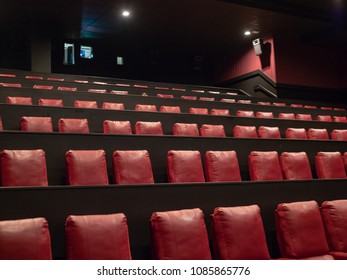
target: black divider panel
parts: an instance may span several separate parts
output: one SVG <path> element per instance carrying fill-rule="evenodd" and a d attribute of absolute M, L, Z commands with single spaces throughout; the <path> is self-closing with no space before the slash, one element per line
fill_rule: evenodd
<path fill-rule="evenodd" d="M 288 127 L 319 128 L 326 128 L 329 133 L 334 129 L 347 129 L 347 123 L 326 122 L 277 119 L 247 118 L 248 117 L 200 115 L 183 113 L 182 114 L 170 113 L 130 111 L 93 109 L 73 108 L 63 107 L 65 108 L 54 107 L 0 104 L 0 116 L 2 116 L 3 126 L 5 130 L 20 130 L 20 120 L 22 116 L 47 116 L 52 117 L 54 131 L 58 131 L 57 127 L 59 118 L 87 118 L 89 123 L 90 132 L 102 133 L 102 125 L 104 120 L 129 120 L 134 128 L 136 121 L 161 121 L 163 128 L 164 135 L 172 135 L 172 127 L 175 122 L 188 123 L 197 123 L 200 128 L 202 124 L 220 124 L 224 125 L 226 135 L 232 137 L 232 130 L 235 125 L 252 125 L 257 127 L 262 126 L 278 126 L 281 132 L 282 138 L 285 138 L 285 131 Z"/>
<path fill-rule="evenodd" d="M 134 259 L 150 259 L 150 243 L 149 218 L 154 211 L 162 211 L 184 209 L 198 207 L 204 211 L 207 228 L 211 238 L 211 229 L 209 216 L 215 207 L 222 206 L 226 207 L 256 204 L 260 206 L 269 248 L 272 258 L 279 257 L 278 248 L 275 236 L 274 211 L 278 203 L 299 201 L 314 200 L 320 203 L 326 200 L 341 199 L 347 199 L 347 180 L 335 180 L 287 181 L 260 182 L 204 184 L 163 184 L 151 185 L 91 187 L 52 187 L 0 188 L 0 220 L 36 217 L 41 216 L 47 218 L 51 235 L 53 259 L 65 259 L 65 249 L 64 226 L 66 217 L 71 214 L 77 215 L 117 213 L 122 212 L 127 216 L 132 255 Z"/>

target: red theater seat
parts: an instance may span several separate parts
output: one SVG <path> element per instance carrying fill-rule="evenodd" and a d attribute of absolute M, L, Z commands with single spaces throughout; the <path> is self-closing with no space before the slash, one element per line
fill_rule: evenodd
<path fill-rule="evenodd" d="M 0 260 L 50 260 L 52 259 L 50 235 L 47 220 L 40 217 L 38 218 L 12 220 L 8 220 L 0 221 Z"/>
<path fill-rule="evenodd" d="M 154 180 L 152 171 L 152 167 L 148 151 L 146 150 L 131 150 L 119 151 L 120 150 L 113 152 L 113 166 L 115 181 L 118 184 L 153 184 Z"/>
<path fill-rule="evenodd" d="M 304 129 L 306 128 L 287 128 L 285 132 L 286 138 L 293 139 L 308 139 L 306 130 Z"/>
<path fill-rule="evenodd" d="M 308 139 L 319 140 L 329 140 L 329 136 L 327 130 L 327 129 L 309 128 L 307 132 L 308 138 Z"/>
<path fill-rule="evenodd" d="M 318 115 L 316 118 L 317 121 L 321 121 L 330 122 L 332 121 L 332 117 L 329 115 Z"/>
<path fill-rule="evenodd" d="M 225 131 L 223 125 L 217 125 L 207 124 L 203 124 L 200 129 L 200 135 L 204 137 L 226 137 Z"/>
<path fill-rule="evenodd" d="M 31 105 L 33 104 L 32 99 L 31 97 L 15 97 L 7 96 L 6 99 L 6 103 L 9 104 L 27 105 Z"/>
<path fill-rule="evenodd" d="M 252 111 L 247 111 L 239 110 L 236 112 L 236 116 L 241 117 L 255 117 L 254 114 L 254 112 Z"/>
<path fill-rule="evenodd" d="M 230 111 L 227 109 L 211 109 L 210 114 L 213 115 L 226 116 L 230 116 Z"/>
<path fill-rule="evenodd" d="M 246 104 L 251 104 L 251 100 L 243 100 L 241 99 L 237 101 L 237 103 Z"/>
<path fill-rule="evenodd" d="M 157 110 L 156 105 L 152 105 L 140 104 L 136 104 L 135 109 L 137 111 L 141 111 L 156 112 Z"/>
<path fill-rule="evenodd" d="M 64 87 L 60 86 L 59 88 L 58 86 L 58 90 L 63 91 L 77 91 L 77 88 L 75 87 Z"/>
<path fill-rule="evenodd" d="M 153 213 L 150 220 L 151 232 L 151 245 L 154 259 L 165 260 L 210 260 L 211 257 L 207 232 L 204 220 L 204 214 L 199 208 L 174 211 L 160 212 Z"/>
<path fill-rule="evenodd" d="M 334 129 L 331 133 L 331 139 L 334 140 L 347 141 L 347 129 Z"/>
<path fill-rule="evenodd" d="M 183 95 L 182 97 L 181 95 L 181 99 L 190 100 L 197 100 L 197 97 L 195 96 L 187 96 Z"/>
<path fill-rule="evenodd" d="M 23 86 L 19 83 L 0 83 L 0 86 L 7 87 L 21 88 Z"/>
<path fill-rule="evenodd" d="M 303 105 L 301 104 L 291 104 L 290 107 L 297 108 L 303 108 Z"/>
<path fill-rule="evenodd" d="M 128 91 L 123 91 L 115 90 L 111 90 L 110 92 L 111 94 L 124 95 L 128 95 Z"/>
<path fill-rule="evenodd" d="M 257 138 L 257 134 L 256 127 L 254 126 L 244 126 L 236 125 L 233 130 L 233 136 L 237 138 Z"/>
<path fill-rule="evenodd" d="M 41 80 L 44 78 L 42 76 L 38 76 L 28 75 L 24 77 L 27 79 L 37 79 Z"/>
<path fill-rule="evenodd" d="M 313 105 L 304 105 L 304 108 L 309 109 L 317 109 L 317 106 Z"/>
<path fill-rule="evenodd" d="M 1 174 L 2 186 L 48 186 L 47 173 L 45 151 L 38 149 L 40 150 L 4 150 L 0 152 L 1 158 Z"/>
<path fill-rule="evenodd" d="M 258 137 L 261 138 L 277 138 L 277 139 L 281 138 L 280 132 L 278 127 L 272 127 L 264 126 L 260 126 L 258 129 Z"/>
<path fill-rule="evenodd" d="M 37 89 L 52 90 L 53 88 L 53 86 L 51 85 L 34 85 L 33 88 L 36 89 Z"/>
<path fill-rule="evenodd" d="M 125 110 L 124 104 L 122 103 L 117 103 L 107 102 L 103 102 L 102 107 L 102 109 L 115 110 Z"/>
<path fill-rule="evenodd" d="M 214 209 L 214 213 L 212 216 L 212 224 L 215 249 L 217 258 L 223 260 L 269 260 L 270 258 L 269 252 L 267 246 L 265 233 L 259 207 L 256 205 L 249 205 L 251 206 L 229 207 L 219 207 Z"/>
<path fill-rule="evenodd" d="M 204 158 L 205 166 L 206 182 L 230 182 L 234 181 L 239 183 L 241 180 L 239 165 L 237 155 L 235 151 L 207 151 Z"/>
<path fill-rule="evenodd" d="M 326 234 L 329 242 L 331 252 L 329 253 L 336 259 L 347 259 L 347 200 L 335 200 L 333 201 L 326 201 L 322 203 L 321 208 L 321 212 L 326 231 Z"/>
<path fill-rule="evenodd" d="M 271 102 L 260 102 L 262 101 L 256 103 L 259 105 L 271 106 Z"/>
<path fill-rule="evenodd" d="M 74 119 L 60 118 L 58 122 L 58 130 L 59 132 L 70 133 L 89 133 L 88 119 Z"/>
<path fill-rule="evenodd" d="M 105 120 L 103 123 L 103 133 L 108 134 L 132 134 L 131 124 L 130 121 L 119 121 Z"/>
<path fill-rule="evenodd" d="M 199 136 L 199 132 L 198 127 L 196 123 L 175 123 L 173 127 L 173 135 L 178 136 Z"/>
<path fill-rule="evenodd" d="M 180 107 L 178 106 L 161 106 L 160 108 L 160 112 L 176 113 L 181 113 Z"/>
<path fill-rule="evenodd" d="M 308 121 L 312 120 L 312 116 L 309 114 L 296 114 L 296 117 L 295 115 L 296 120 L 304 120 Z"/>
<path fill-rule="evenodd" d="M 108 179 L 107 168 L 104 150 L 69 150 L 66 154 L 67 182 L 68 185 L 108 185 Z"/>
<path fill-rule="evenodd" d="M 320 179 L 345 178 L 346 178 L 346 173 L 344 164 L 342 156 L 340 152 L 318 152 L 315 158 L 315 164 L 316 168 L 317 176 Z"/>
<path fill-rule="evenodd" d="M 322 107 L 319 109 L 324 110 L 333 110 L 333 108 L 331 107 Z"/>
<path fill-rule="evenodd" d="M 151 122 L 137 121 L 135 125 L 135 134 L 155 135 L 163 135 L 162 125 L 161 122 Z"/>
<path fill-rule="evenodd" d="M 175 150 L 168 151 L 167 161 L 168 183 L 184 183 L 205 182 L 204 173 L 201 160 L 201 156 L 199 151 L 197 151 L 181 150 L 183 151 Z"/>
<path fill-rule="evenodd" d="M 48 77 L 47 80 L 56 81 L 64 81 L 64 78 L 49 77 Z"/>
<path fill-rule="evenodd" d="M 338 108 L 334 107 L 333 110 L 342 111 L 346 111 L 346 109 L 344 108 Z"/>
<path fill-rule="evenodd" d="M 302 202 L 284 203 L 278 205 L 275 215 L 277 239 L 282 257 L 291 259 L 326 260 L 333 260 L 333 257 L 329 253 L 329 249 L 325 235 L 323 223 L 317 202 L 313 201 L 306 201 Z"/>
<path fill-rule="evenodd" d="M 63 100 L 61 99 L 39 99 L 38 101 L 38 105 L 41 106 L 46 106 L 59 107 L 63 107 Z"/>
<path fill-rule="evenodd" d="M 107 93 L 107 90 L 105 89 L 88 89 L 88 92 L 95 93 Z"/>
<path fill-rule="evenodd" d="M 221 102 L 231 103 L 235 103 L 237 101 L 235 99 L 223 98 L 222 97 Z"/>
<path fill-rule="evenodd" d="M 287 119 L 294 120 L 295 118 L 295 117 L 294 113 L 279 113 L 278 116 L 279 119 Z"/>
<path fill-rule="evenodd" d="M 26 116 L 21 118 L 21 131 L 36 132 L 53 132 L 52 119 L 51 117 L 28 117 Z"/>
<path fill-rule="evenodd" d="M 12 78 L 17 76 L 14 74 L 4 73 L 0 73 L 0 77 L 11 77 Z"/>
<path fill-rule="evenodd" d="M 201 114 L 208 115 L 209 113 L 207 108 L 195 108 L 191 107 L 190 109 L 189 107 L 189 113 L 192 114 Z"/>
<path fill-rule="evenodd" d="M 282 102 L 278 103 L 280 102 L 275 102 L 271 105 L 275 106 L 279 106 L 282 107 L 282 106 L 286 106 L 286 103 L 280 103 Z"/>
<path fill-rule="evenodd" d="M 66 242 L 67 260 L 130 260 L 131 258 L 130 246 L 128 232 L 127 219 L 123 213 L 119 213 L 117 214 L 91 215 L 78 216 L 72 215 L 67 217 L 65 225 Z"/>
<path fill-rule="evenodd" d="M 273 113 L 271 112 L 256 112 L 256 115 L 254 115 L 258 118 L 274 118 Z"/>
<path fill-rule="evenodd" d="M 305 152 L 283 152 L 280 157 L 280 162 L 284 176 L 285 179 L 290 180 L 304 180 L 313 179 L 310 166 L 310 163 L 307 156 Z"/>
<path fill-rule="evenodd" d="M 204 97 L 200 97 L 199 100 L 204 101 L 215 101 L 215 98 Z"/>
<path fill-rule="evenodd" d="M 344 116 L 333 116 L 332 118 L 333 122 L 347 122 L 347 118 Z"/>
<path fill-rule="evenodd" d="M 283 179 L 279 161 L 278 154 L 276 151 L 252 151 L 248 158 L 250 178 L 253 181 L 282 180 Z"/>
<path fill-rule="evenodd" d="M 78 100 L 75 100 L 74 103 L 74 107 L 77 108 L 91 108 L 95 109 L 98 108 L 97 102 L 95 101 Z"/>
<path fill-rule="evenodd" d="M 173 98 L 175 97 L 171 94 L 157 94 L 157 97 L 164 98 Z"/>

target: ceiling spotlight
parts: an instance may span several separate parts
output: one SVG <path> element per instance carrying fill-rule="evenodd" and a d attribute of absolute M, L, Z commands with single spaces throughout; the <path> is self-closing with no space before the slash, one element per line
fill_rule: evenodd
<path fill-rule="evenodd" d="M 126 10 L 125 9 L 122 13 L 123 16 L 126 17 L 130 16 L 130 12 Z"/>
<path fill-rule="evenodd" d="M 244 35 L 248 36 L 251 35 L 251 32 L 248 30 L 244 32 Z"/>

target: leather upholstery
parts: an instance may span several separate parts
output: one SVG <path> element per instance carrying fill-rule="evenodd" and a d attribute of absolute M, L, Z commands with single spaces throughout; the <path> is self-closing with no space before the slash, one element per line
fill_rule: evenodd
<path fill-rule="evenodd" d="M 124 95 L 128 95 L 128 91 L 113 90 L 110 91 L 111 94 Z"/>
<path fill-rule="evenodd" d="M 275 180 L 283 180 L 277 151 L 264 151 L 266 152 L 258 151 L 252 151 L 248 158 L 250 178 L 252 181 Z"/>
<path fill-rule="evenodd" d="M 208 239 L 203 213 L 200 209 L 196 208 L 194 209 L 190 209 L 162 212 L 156 212 L 152 214 L 150 221 L 152 240 L 152 249 L 154 258 L 162 260 L 210 260 L 211 258 Z"/>
<path fill-rule="evenodd" d="M 252 103 L 251 100 L 241 100 L 241 99 L 237 101 L 237 103 L 246 104 L 251 104 Z"/>
<path fill-rule="evenodd" d="M 173 135 L 180 136 L 199 136 L 199 132 L 198 127 L 196 123 L 175 123 L 173 127 Z"/>
<path fill-rule="evenodd" d="M 28 79 L 37 79 L 41 80 L 44 78 L 41 76 L 36 76 L 30 75 L 26 75 L 25 78 Z"/>
<path fill-rule="evenodd" d="M 130 121 L 119 121 L 105 120 L 103 123 L 103 133 L 108 134 L 132 134 L 132 130 Z"/>
<path fill-rule="evenodd" d="M 295 118 L 298 120 L 312 120 L 312 116 L 309 114 L 296 114 Z"/>
<path fill-rule="evenodd" d="M 62 86 L 58 87 L 58 90 L 65 91 L 77 91 L 77 88 L 75 87 L 65 87 Z"/>
<path fill-rule="evenodd" d="M 260 126 L 258 129 L 258 137 L 261 138 L 277 138 L 277 139 L 281 138 L 280 132 L 278 127 L 272 127 L 264 126 Z"/>
<path fill-rule="evenodd" d="M 256 103 L 259 105 L 262 105 L 271 106 L 271 102 L 260 102 L 262 101 Z"/>
<path fill-rule="evenodd" d="M 254 114 L 254 112 L 252 111 L 247 111 L 239 110 L 236 112 L 236 116 L 241 117 L 255 117 Z"/>
<path fill-rule="evenodd" d="M 88 92 L 95 93 L 107 93 L 106 89 L 88 89 Z"/>
<path fill-rule="evenodd" d="M 290 107 L 299 108 L 303 108 L 303 105 L 301 104 L 291 104 Z"/>
<path fill-rule="evenodd" d="M 157 110 L 156 105 L 139 104 L 136 104 L 135 109 L 137 111 L 143 111 L 156 112 Z"/>
<path fill-rule="evenodd" d="M 51 85 L 34 85 L 33 88 L 36 89 L 37 89 L 52 90 L 53 88 L 53 86 Z"/>
<path fill-rule="evenodd" d="M 334 140 L 347 141 L 347 129 L 334 129 L 331 133 L 331 139 Z"/>
<path fill-rule="evenodd" d="M 317 106 L 313 105 L 304 105 L 304 108 L 311 109 L 317 109 Z"/>
<path fill-rule="evenodd" d="M 160 112 L 176 113 L 181 113 L 180 107 L 178 106 L 161 106 L 160 108 Z"/>
<path fill-rule="evenodd" d="M 163 135 L 162 125 L 161 122 L 151 122 L 137 121 L 135 125 L 135 134 L 157 135 Z"/>
<path fill-rule="evenodd" d="M 109 181 L 108 180 L 107 167 L 104 150 L 69 150 L 66 154 L 67 183 L 67 184 L 72 185 L 108 185 Z"/>
<path fill-rule="evenodd" d="M 173 98 L 175 97 L 171 94 L 157 94 L 157 97 L 164 98 Z"/>
<path fill-rule="evenodd" d="M 276 106 L 286 106 L 286 103 L 276 102 L 275 102 L 271 105 Z"/>
<path fill-rule="evenodd" d="M 241 181 L 240 170 L 237 156 L 236 152 L 232 150 L 233 151 L 207 151 L 204 158 L 206 179 L 207 182 L 223 182 L 234 181 L 239 182 Z"/>
<path fill-rule="evenodd" d="M 63 100 L 61 99 L 39 99 L 38 101 L 38 105 L 41 106 L 48 106 L 59 107 L 63 107 Z"/>
<path fill-rule="evenodd" d="M 59 132 L 72 133 L 89 133 L 88 119 L 74 119 L 60 118 L 58 122 L 58 128 Z"/>
<path fill-rule="evenodd" d="M 0 86 L 7 87 L 21 88 L 23 86 L 19 83 L 0 83 Z"/>
<path fill-rule="evenodd" d="M 50 236 L 47 219 L 39 217 L 36 218 L 0 221 L 0 260 L 52 260 Z"/>
<path fill-rule="evenodd" d="M 201 161 L 201 156 L 199 151 L 179 150 L 168 150 L 167 164 L 168 182 L 171 183 L 180 183 L 187 182 L 185 183 L 192 182 L 190 183 L 197 182 L 205 182 L 204 173 Z"/>
<path fill-rule="evenodd" d="M 283 152 L 280 157 L 280 161 L 282 169 L 284 176 L 285 179 L 292 180 L 303 180 L 312 179 L 312 175 L 310 165 L 310 163 L 307 156 L 305 152 Z"/>
<path fill-rule="evenodd" d="M 201 114 L 208 115 L 209 113 L 207 108 L 195 108 L 191 107 L 190 109 L 189 107 L 189 113 L 194 114 Z"/>
<path fill-rule="evenodd" d="M 347 122 L 347 118 L 344 116 L 333 116 L 332 119 L 334 122 Z"/>
<path fill-rule="evenodd" d="M 330 115 L 318 115 L 316 118 L 317 121 L 321 121 L 330 122 L 332 121 L 332 119 Z"/>
<path fill-rule="evenodd" d="M 289 119 L 294 120 L 295 118 L 295 117 L 294 113 L 279 113 L 278 116 L 279 119 Z"/>
<path fill-rule="evenodd" d="M 230 111 L 227 109 L 211 109 L 210 114 L 213 115 L 228 116 L 230 116 Z"/>
<path fill-rule="evenodd" d="M 79 100 L 75 100 L 74 103 L 74 107 L 77 108 L 98 108 L 97 102 L 95 101 Z"/>
<path fill-rule="evenodd" d="M 26 105 L 30 105 L 34 104 L 32 102 L 32 98 L 30 97 L 19 97 L 7 96 L 6 99 L 6 103 L 9 104 L 15 104 Z"/>
<path fill-rule="evenodd" d="M 324 228 L 321 216 L 317 202 L 313 201 L 304 201 L 302 202 L 296 202 L 279 204 L 275 212 L 276 230 L 277 238 L 281 254 L 282 257 L 287 258 L 300 259 L 328 255 L 329 249 L 324 230 Z"/>
<path fill-rule="evenodd" d="M 199 100 L 204 101 L 215 101 L 215 98 L 211 97 L 213 98 L 205 97 L 200 97 Z"/>
<path fill-rule="evenodd" d="M 265 233 L 259 207 L 256 205 L 249 205 L 251 206 L 231 207 L 221 207 L 214 209 L 214 213 L 212 217 L 212 222 L 217 258 L 224 260 L 266 260 L 270 259 L 266 241 Z"/>
<path fill-rule="evenodd" d="M 53 128 L 52 121 L 51 117 L 26 117 L 26 116 L 21 118 L 21 124 L 20 122 L 21 127 L 21 131 L 36 132 L 53 132 Z"/>
<path fill-rule="evenodd" d="M 200 135 L 204 137 L 226 137 L 225 131 L 223 125 L 217 125 L 207 124 L 203 124 L 200 129 Z"/>
<path fill-rule="evenodd" d="M 113 167 L 115 180 L 117 184 L 153 184 L 154 182 L 151 163 L 148 151 L 146 150 L 126 150 L 124 151 L 115 151 L 113 154 Z"/>
<path fill-rule="evenodd" d="M 329 140 L 329 136 L 327 130 L 327 129 L 309 128 L 307 132 L 308 138 L 308 139 L 319 140 Z"/>
<path fill-rule="evenodd" d="M 304 129 L 306 128 L 287 128 L 285 132 L 286 138 L 293 139 L 308 139 L 306 130 Z"/>
<path fill-rule="evenodd" d="M 116 214 L 92 215 L 79 216 L 71 215 L 67 217 L 65 226 L 67 259 L 72 260 L 130 260 L 131 258 L 130 246 L 128 232 L 127 219 L 123 213 Z"/>
<path fill-rule="evenodd" d="M 346 173 L 344 164 L 342 156 L 340 152 L 318 152 L 315 158 L 315 161 L 317 176 L 319 179 L 340 178 L 346 178 Z"/>
<path fill-rule="evenodd" d="M 274 118 L 274 116 L 272 112 L 256 112 L 256 115 L 254 115 L 258 118 Z"/>
<path fill-rule="evenodd" d="M 333 108 L 331 107 L 322 107 L 319 109 L 324 110 L 333 110 Z"/>
<path fill-rule="evenodd" d="M 236 125 L 233 130 L 233 136 L 239 138 L 257 138 L 257 134 L 256 127 L 254 126 L 244 126 Z"/>
<path fill-rule="evenodd" d="M 237 101 L 234 99 L 227 98 L 223 98 L 219 101 L 229 103 L 234 103 Z"/>
<path fill-rule="evenodd" d="M 1 174 L 2 186 L 48 186 L 45 152 L 39 149 L 40 150 L 4 150 L 0 153 L 1 157 Z"/>
<path fill-rule="evenodd" d="M 181 95 L 181 99 L 190 100 L 197 100 L 197 97 L 195 96 L 187 96 L 183 95 L 182 97 Z"/>
<path fill-rule="evenodd" d="M 125 108 L 124 103 L 117 103 L 107 102 L 103 102 L 102 107 L 102 109 L 119 110 L 125 110 Z"/>

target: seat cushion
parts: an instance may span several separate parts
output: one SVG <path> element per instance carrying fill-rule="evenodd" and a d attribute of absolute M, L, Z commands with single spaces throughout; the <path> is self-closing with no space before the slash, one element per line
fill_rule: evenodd
<path fill-rule="evenodd" d="M 233 136 L 239 138 L 257 138 L 257 134 L 256 127 L 254 126 L 242 126 L 236 125 L 233 130 Z"/>
<path fill-rule="evenodd" d="M 60 118 L 58 122 L 58 126 L 59 132 L 72 133 L 89 133 L 88 119 L 74 119 Z"/>
<path fill-rule="evenodd" d="M 344 164 L 342 156 L 340 152 L 318 152 L 315 158 L 315 161 L 317 176 L 319 179 L 340 178 L 346 178 L 346 173 Z"/>
<path fill-rule="evenodd" d="M 249 167 L 250 178 L 252 181 L 273 180 L 281 180 L 283 179 L 277 152 L 275 151 L 268 151 L 264 152 L 260 151 L 252 151 L 248 159 Z"/>
<path fill-rule="evenodd" d="M 173 127 L 173 135 L 180 136 L 199 136 L 199 132 L 198 127 L 196 123 L 175 123 Z"/>
<path fill-rule="evenodd" d="M 226 137 L 225 131 L 223 125 L 219 125 L 203 124 L 200 129 L 200 135 L 204 137 Z"/>
<path fill-rule="evenodd" d="M 52 121 L 51 117 L 22 117 L 21 120 L 21 131 L 36 132 L 53 132 L 53 128 Z"/>
<path fill-rule="evenodd" d="M 161 122 L 151 122 L 137 121 L 135 125 L 135 134 L 155 135 L 163 135 L 162 125 Z"/>
<path fill-rule="evenodd" d="M 108 134 L 132 134 L 131 124 L 130 121 L 119 121 L 105 120 L 103 123 L 103 133 Z"/>
<path fill-rule="evenodd" d="M 285 179 L 292 180 L 303 180 L 312 179 L 312 175 L 309 161 L 307 156 L 305 152 L 283 152 L 280 157 L 280 161 L 281 165 L 284 175 Z"/>

